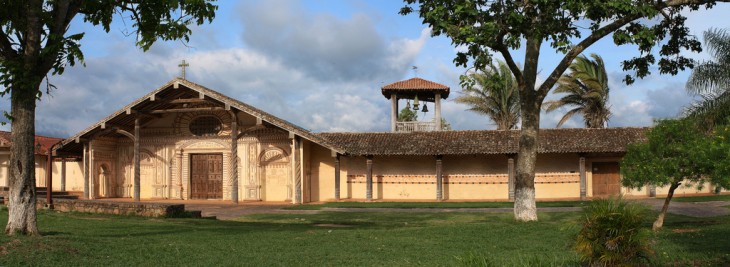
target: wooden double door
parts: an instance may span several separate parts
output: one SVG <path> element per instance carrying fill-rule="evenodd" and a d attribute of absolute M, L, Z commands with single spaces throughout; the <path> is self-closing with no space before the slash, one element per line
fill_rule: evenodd
<path fill-rule="evenodd" d="M 223 183 L 223 158 L 222 154 L 191 154 L 191 199 L 222 199 Z"/>
<path fill-rule="evenodd" d="M 620 180 L 619 167 L 619 163 L 615 162 L 594 162 L 592 165 L 592 177 L 593 197 L 605 197 L 619 194 L 621 185 Z"/>

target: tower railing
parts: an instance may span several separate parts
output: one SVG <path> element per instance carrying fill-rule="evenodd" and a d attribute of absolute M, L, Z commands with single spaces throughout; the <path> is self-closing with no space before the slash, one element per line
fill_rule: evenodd
<path fill-rule="evenodd" d="M 432 121 L 425 122 L 413 121 L 408 121 L 406 122 L 396 122 L 396 132 L 421 132 L 436 131 L 436 123 Z"/>

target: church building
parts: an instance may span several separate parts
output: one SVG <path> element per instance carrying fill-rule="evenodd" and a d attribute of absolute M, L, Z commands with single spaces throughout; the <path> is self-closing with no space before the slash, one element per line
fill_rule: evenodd
<path fill-rule="evenodd" d="M 358 201 L 377 200 L 392 201 L 415 200 L 508 200 L 514 197 L 514 174 L 519 130 L 502 131 L 484 130 L 459 131 L 443 130 L 440 102 L 449 97 L 449 87 L 418 78 L 397 82 L 380 88 L 382 93 L 391 103 L 391 132 L 347 133 L 314 133 L 245 103 L 184 79 L 176 78 L 55 146 L 54 156 L 60 158 L 77 158 L 72 167 L 62 172 L 64 182 L 83 192 L 84 198 L 180 199 L 212 199 L 230 201 L 263 201 L 301 203 L 323 201 L 351 200 Z M 628 143 L 645 141 L 646 128 L 611 128 L 607 129 L 541 129 L 535 185 L 538 199 L 581 199 L 622 193 L 643 196 L 663 193 L 661 189 L 652 188 L 633 191 L 620 187 L 619 162 Z M 429 104 L 435 113 L 433 122 L 399 122 L 396 117 L 400 100 L 406 100 L 409 108 L 426 110 Z M 58 180 L 58 165 L 56 161 L 53 181 Z M 685 193 L 696 193 L 695 189 L 687 189 Z"/>

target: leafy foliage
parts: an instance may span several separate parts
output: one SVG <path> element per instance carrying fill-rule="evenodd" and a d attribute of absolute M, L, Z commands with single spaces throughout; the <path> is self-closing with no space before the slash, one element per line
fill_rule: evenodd
<path fill-rule="evenodd" d="M 581 228 L 577 235 L 574 248 L 580 254 L 583 261 L 587 262 L 589 266 L 630 266 L 647 261 L 653 253 L 651 234 L 649 230 L 643 227 L 647 208 L 637 203 L 632 203 L 625 201 L 620 197 L 593 200 L 590 205 L 584 208 L 584 216 L 581 216 L 578 222 Z"/>
<path fill-rule="evenodd" d="M 468 85 L 463 88 L 462 94 L 455 99 L 455 102 L 465 104 L 471 107 L 467 110 L 488 116 L 497 126 L 497 130 L 507 130 L 516 128 L 520 117 L 519 96 L 517 84 L 508 66 L 500 60 L 497 65 L 491 64 L 485 71 L 472 73 L 463 78 L 468 80 Z"/>
<path fill-rule="evenodd" d="M 0 32 L 0 83 L 4 88 L 0 95 L 6 94 L 23 84 L 31 84 L 44 77 L 50 70 L 52 75 L 62 75 L 67 66 L 73 66 L 78 62 L 83 63 L 84 59 L 80 44 L 85 33 L 67 33 L 70 24 L 78 14 L 83 16 L 83 21 L 94 26 L 100 26 L 108 32 L 115 17 L 132 23 L 130 34 L 136 34 L 137 45 L 146 51 L 158 40 L 179 40 L 188 41 L 191 33 L 189 26 L 194 23 L 200 25 L 206 21 L 211 22 L 215 15 L 216 6 L 209 1 L 141 1 L 137 0 L 127 1 L 76 1 L 70 0 L 48 1 L 36 1 L 32 3 L 24 1 L 0 0 L 0 24 L 3 28 Z M 36 24 L 33 32 L 27 30 L 31 22 Z M 36 98 L 41 96 L 42 90 L 35 90 Z"/>
<path fill-rule="evenodd" d="M 567 94 L 558 100 L 546 102 L 546 111 L 550 112 L 562 107 L 567 106 L 574 107 L 561 118 L 556 127 L 559 127 L 566 122 L 569 118 L 578 113 L 582 114 L 586 128 L 603 128 L 606 126 L 611 114 L 609 104 L 608 106 L 609 92 L 608 77 L 605 68 L 604 62 L 602 58 L 596 54 L 590 54 L 591 59 L 584 56 L 577 57 L 569 67 L 570 73 L 564 74 L 558 81 L 558 87 L 552 92 L 555 94 Z"/>
<path fill-rule="evenodd" d="M 719 147 L 713 144 L 712 140 L 696 127 L 692 120 L 661 120 L 647 134 L 648 142 L 628 145 L 627 152 L 621 163 L 622 181 L 623 185 L 632 188 L 637 188 L 647 185 L 664 186 L 686 182 L 694 183 L 700 188 L 706 180 L 717 184 L 728 177 L 706 176 L 713 171 L 714 162 L 720 158 L 713 158 L 713 154 L 717 156 Z"/>
<path fill-rule="evenodd" d="M 730 136 L 728 128 L 721 128 L 708 135 L 698 126 L 696 121 L 687 119 L 679 120 L 661 120 L 647 135 L 649 142 L 629 145 L 621 164 L 621 171 L 623 175 L 622 185 L 632 188 L 639 188 L 646 185 L 669 186 L 669 190 L 662 209 L 654 224 L 653 229 L 657 230 L 662 227 L 667 210 L 675 190 L 683 183 L 694 184 L 699 190 L 708 182 L 721 188 L 730 188 L 730 169 L 726 166 L 730 161 L 730 146 L 727 141 Z"/>
<path fill-rule="evenodd" d="M 693 71 L 686 85 L 687 90 L 692 93 L 702 96 L 702 101 L 696 102 L 686 110 L 687 115 L 701 121 L 710 128 L 717 123 L 721 123 L 730 118 L 730 33 L 726 30 L 716 29 L 712 29 L 704 32 L 704 40 L 708 47 L 708 51 L 714 60 L 700 63 Z"/>

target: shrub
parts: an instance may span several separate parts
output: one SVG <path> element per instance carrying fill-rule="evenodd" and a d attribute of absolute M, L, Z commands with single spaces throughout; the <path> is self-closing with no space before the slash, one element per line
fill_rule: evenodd
<path fill-rule="evenodd" d="M 640 264 L 649 260 L 649 256 L 653 254 L 651 232 L 648 228 L 644 227 L 647 208 L 641 204 L 625 202 L 620 196 L 606 199 L 596 199 L 588 206 L 584 208 L 584 214 L 579 220 L 580 230 L 576 237 L 575 248 L 580 255 L 582 260 L 590 266 L 616 266 Z"/>

